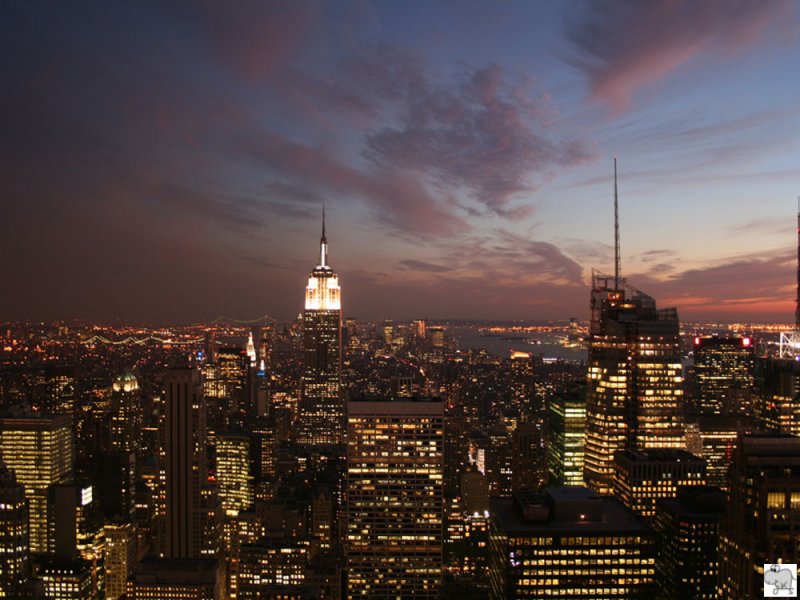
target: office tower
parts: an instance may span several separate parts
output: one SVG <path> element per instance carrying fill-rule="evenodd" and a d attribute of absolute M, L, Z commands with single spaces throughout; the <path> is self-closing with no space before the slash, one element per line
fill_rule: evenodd
<path fill-rule="evenodd" d="M 24 486 L 29 503 L 30 549 L 32 553 L 45 553 L 54 551 L 54 535 L 48 494 L 51 485 L 71 482 L 73 477 L 74 452 L 71 415 L 41 415 L 10 418 L 0 418 L 0 461 L 15 471 L 18 482 Z"/>
<path fill-rule="evenodd" d="M 598 598 L 651 598 L 653 593 L 655 555 L 656 549 L 653 531 L 625 506 L 613 497 L 599 496 L 587 488 L 577 487 L 547 487 L 543 497 L 517 490 L 512 497 L 496 497 L 491 500 L 489 571 L 491 583 L 491 598 L 496 600 L 525 597 L 572 598 L 590 600 Z"/>
<path fill-rule="evenodd" d="M 163 556 L 171 558 L 196 558 L 200 556 L 203 548 L 203 536 L 204 508 L 202 504 L 202 490 L 207 481 L 205 408 L 200 375 L 195 368 L 175 368 L 168 371 L 164 379 L 165 397 L 164 416 L 162 422 L 162 445 L 161 468 L 164 490 L 162 513 L 163 517 L 161 542 Z"/>
<path fill-rule="evenodd" d="M 587 384 L 585 460 L 585 480 L 588 486 L 601 493 L 610 493 L 614 453 L 619 450 L 664 447 L 685 448 L 683 425 L 681 348 L 677 310 L 673 308 L 657 309 L 655 299 L 627 284 L 621 275 L 617 185 L 617 164 L 614 158 L 614 175 L 615 270 L 612 277 L 593 270 L 592 279 Z"/>
<path fill-rule="evenodd" d="M 253 478 L 251 474 L 250 463 L 250 439 L 247 435 L 228 434 L 218 435 L 216 453 L 216 475 L 222 508 L 228 516 L 236 516 L 240 511 L 248 509 L 253 503 L 254 497 Z"/>
<path fill-rule="evenodd" d="M 511 436 L 511 450 L 512 488 L 524 488 L 537 489 L 545 484 L 547 476 L 545 450 L 542 437 L 543 428 L 539 425 L 534 423 L 518 423 Z"/>
<path fill-rule="evenodd" d="M 44 377 L 45 393 L 44 412 L 74 415 L 75 407 L 76 368 L 72 365 L 58 364 L 48 364 L 45 369 Z"/>
<path fill-rule="evenodd" d="M 337 275 L 328 263 L 324 213 L 319 262 L 310 275 L 306 291 L 303 318 L 303 368 L 298 441 L 302 444 L 315 445 L 344 444 L 344 406 L 341 389 L 341 292 Z"/>
<path fill-rule="evenodd" d="M 133 374 L 126 370 L 112 383 L 111 406 L 111 450 L 117 452 L 137 452 L 141 444 L 141 434 L 143 423 L 143 414 L 138 382 Z"/>
<path fill-rule="evenodd" d="M 189 559 L 148 557 L 137 564 L 127 583 L 127 600 L 220 600 L 220 582 L 218 578 L 218 565 L 216 560 L 211 558 Z"/>
<path fill-rule="evenodd" d="M 257 417 L 252 429 L 253 448 L 255 457 L 255 472 L 258 480 L 265 480 L 274 477 L 276 470 L 277 438 L 275 424 L 275 419 L 272 417 Z"/>
<path fill-rule="evenodd" d="M 657 536 L 658 555 L 656 561 L 656 580 L 660 597 L 678 600 L 712 600 L 717 598 L 717 581 L 719 569 L 718 554 L 719 531 L 721 519 L 726 506 L 726 495 L 720 488 L 703 486 L 679 487 L 677 498 L 657 499 L 654 526 Z"/>
<path fill-rule="evenodd" d="M 442 566 L 442 548 L 444 411 L 441 399 L 358 400 L 348 402 L 347 461 L 347 534 L 348 597 L 380 598 L 393 597 L 438 598 Z"/>
<path fill-rule="evenodd" d="M 585 478 L 588 485 L 600 493 L 610 493 L 614 452 L 625 449 L 680 448 L 685 447 L 682 418 L 682 373 L 678 317 L 675 309 L 657 309 L 654 299 L 622 282 L 617 286 L 612 278 L 593 272 L 592 299 L 592 316 L 588 359 L 585 456 Z"/>
<path fill-rule="evenodd" d="M 427 333 L 430 340 L 431 347 L 435 349 L 440 349 L 444 348 L 445 344 L 445 328 L 441 326 L 432 326 L 427 328 Z"/>
<path fill-rule="evenodd" d="M 26 592 L 29 575 L 29 527 L 28 504 L 24 488 L 17 480 L 13 470 L 6 468 L 0 461 L 0 597 L 12 598 L 23 597 Z"/>
<path fill-rule="evenodd" d="M 785 433 L 800 437 L 800 361 L 793 359 L 767 358 L 758 361 L 757 368 L 757 396 L 755 404 L 755 413 L 758 427 L 761 431 L 776 433 Z"/>
<path fill-rule="evenodd" d="M 107 600 L 118 600 L 126 591 L 126 581 L 136 562 L 136 536 L 135 527 L 130 523 L 121 523 L 119 524 L 108 524 L 104 525 L 105 549 L 104 558 L 105 574 L 104 578 L 105 584 L 105 596 Z"/>
<path fill-rule="evenodd" d="M 800 560 L 800 529 L 797 524 L 800 511 L 800 438 L 784 434 L 742 435 L 737 445 L 730 471 L 728 507 L 723 517 L 720 532 L 720 574 L 719 597 L 724 600 L 763 597 L 763 564 L 780 562 L 797 564 Z"/>
<path fill-rule="evenodd" d="M 613 492 L 626 506 L 650 522 L 655 514 L 655 504 L 658 499 L 676 497 L 679 486 L 706 486 L 706 461 L 683 450 L 669 449 L 649 449 L 647 450 L 628 450 L 616 451 L 614 459 Z"/>
<path fill-rule="evenodd" d="M 134 519 L 135 509 L 136 455 L 132 452 L 118 451 L 120 452 L 105 453 L 100 456 L 99 485 L 96 490 L 100 508 L 108 518 L 118 517 L 126 521 Z"/>
<path fill-rule="evenodd" d="M 698 446 L 695 451 L 696 455 L 704 459 L 707 464 L 707 478 L 709 485 L 717 486 L 726 491 L 728 490 L 728 471 L 739 435 L 753 433 L 755 419 L 750 415 L 731 416 L 719 415 L 701 415 L 692 419 L 689 424 L 693 427 Z M 687 447 L 691 434 L 687 433 Z"/>
<path fill-rule="evenodd" d="M 752 396 L 754 385 L 754 347 L 750 337 L 733 337 L 725 338 L 714 336 L 712 337 L 695 337 L 694 342 L 694 357 L 697 386 L 697 402 L 696 413 L 704 415 L 737 415 L 748 414 L 752 407 Z"/>
<path fill-rule="evenodd" d="M 581 392 L 567 392 L 550 394 L 548 398 L 548 411 L 546 445 L 548 483 L 552 485 L 575 486 L 583 486 L 585 432 L 586 422 L 585 390 Z"/>

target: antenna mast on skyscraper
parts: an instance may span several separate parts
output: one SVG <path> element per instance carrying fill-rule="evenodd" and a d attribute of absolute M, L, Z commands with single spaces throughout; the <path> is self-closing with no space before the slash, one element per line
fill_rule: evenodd
<path fill-rule="evenodd" d="M 783 358 L 794 358 L 800 361 L 800 196 L 798 196 L 797 229 L 798 242 L 797 251 L 797 270 L 795 320 L 795 326 L 793 331 L 784 333 L 780 333 L 779 344 L 779 355 Z"/>
<path fill-rule="evenodd" d="M 800 196 L 798 196 L 797 230 L 798 241 L 797 260 L 797 283 L 796 298 L 795 321 L 795 330 L 800 332 Z"/>
<path fill-rule="evenodd" d="M 615 291 L 619 291 L 620 287 L 621 266 L 620 247 L 619 222 L 618 205 L 617 167 L 617 158 L 615 155 L 614 160 L 614 222 L 615 244 L 615 273 L 614 277 L 615 285 Z M 798 276 L 800 278 L 800 271 Z"/>

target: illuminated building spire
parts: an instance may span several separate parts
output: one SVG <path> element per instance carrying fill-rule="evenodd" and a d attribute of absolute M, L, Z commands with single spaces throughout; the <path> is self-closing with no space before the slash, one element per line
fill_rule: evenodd
<path fill-rule="evenodd" d="M 320 260 L 319 267 L 327 267 L 327 244 L 325 222 L 325 206 L 323 202 L 322 217 L 322 232 L 320 242 Z"/>

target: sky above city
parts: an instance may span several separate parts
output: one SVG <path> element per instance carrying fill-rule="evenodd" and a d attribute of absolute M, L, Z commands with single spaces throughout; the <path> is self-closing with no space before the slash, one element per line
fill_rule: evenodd
<path fill-rule="evenodd" d="M 330 261 L 341 278 L 344 317 L 377 318 L 587 319 L 591 270 L 613 271 L 613 157 L 618 156 L 622 273 L 630 284 L 657 298 L 659 306 L 677 306 L 682 320 L 793 321 L 797 256 L 796 216 L 800 191 L 800 3 L 778 0 L 525 2 L 403 2 L 3 2 L 0 6 L 0 283 L 0 320 L 83 318 L 190 323 L 217 317 L 293 319 L 301 310 L 308 274 L 317 262 L 323 202 L 326 210 Z"/>

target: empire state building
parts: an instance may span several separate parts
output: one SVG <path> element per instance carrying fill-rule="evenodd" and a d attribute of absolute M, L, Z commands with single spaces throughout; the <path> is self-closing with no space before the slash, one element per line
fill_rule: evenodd
<path fill-rule="evenodd" d="M 303 323 L 303 335 L 304 363 L 303 367 L 298 440 L 301 444 L 312 445 L 344 444 L 345 412 L 341 389 L 341 292 L 338 281 L 338 276 L 328 264 L 324 210 L 321 235 L 319 261 L 310 275 L 306 290 Z"/>

